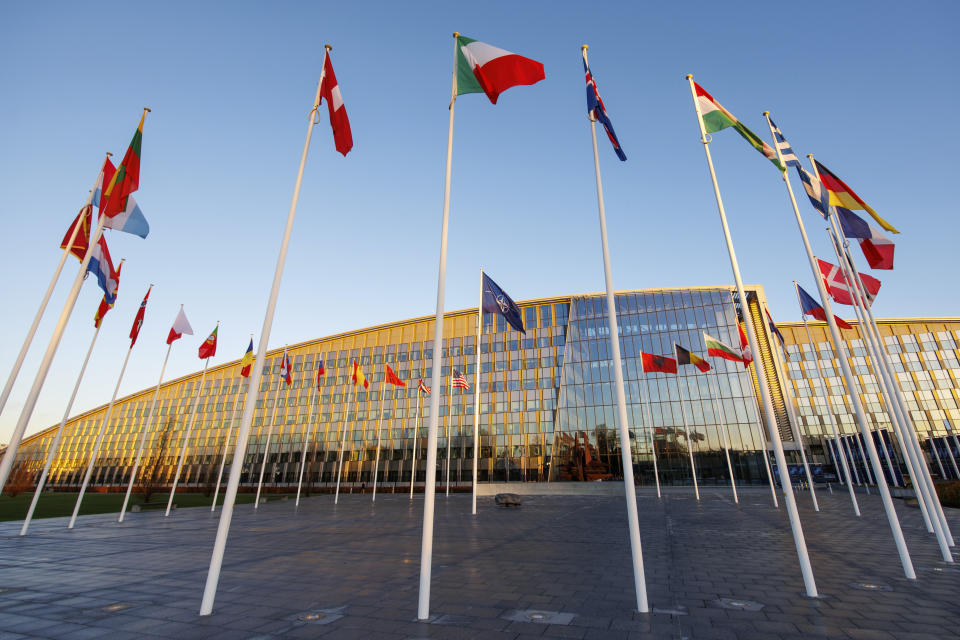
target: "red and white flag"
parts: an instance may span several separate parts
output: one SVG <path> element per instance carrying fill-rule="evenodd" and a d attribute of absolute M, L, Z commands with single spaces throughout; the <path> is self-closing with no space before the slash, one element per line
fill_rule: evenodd
<path fill-rule="evenodd" d="M 184 312 L 182 306 L 179 312 L 168 335 L 167 342 L 168 345 L 174 341 L 180 339 L 184 334 L 189 335 L 193 335 L 193 330 Z"/>
<path fill-rule="evenodd" d="M 467 390 L 471 389 L 464 375 L 458 370 L 454 368 L 453 375 L 451 385 L 452 388 L 461 388 Z"/>
<path fill-rule="evenodd" d="M 745 369 L 753 360 L 753 356 L 750 348 L 748 339 L 744 331 L 743 326 L 739 321 L 738 323 L 738 328 L 739 334 L 741 355 Z"/>
<path fill-rule="evenodd" d="M 324 75 L 320 91 L 321 101 L 326 100 L 328 106 L 330 122 L 333 132 L 336 150 L 345 156 L 353 148 L 353 142 L 351 128 L 328 51 L 327 51 L 324 64 Z"/>
<path fill-rule="evenodd" d="M 151 285 L 142 301 L 136 316 L 132 327 L 129 336 L 131 340 L 131 349 L 137 339 L 145 317 L 145 311 L 152 286 Z"/>
<path fill-rule="evenodd" d="M 860 246 L 864 256 L 872 269 L 890 270 L 894 268 L 894 257 L 895 245 L 890 239 L 877 229 L 869 224 L 869 229 L 872 237 L 859 239 Z"/>
<path fill-rule="evenodd" d="M 819 259 L 818 264 L 824 279 L 824 283 L 834 301 L 840 304 L 854 305 L 850 287 L 840 267 Z M 860 274 L 860 278 L 867 293 L 868 302 L 872 305 L 881 285 L 880 281 L 866 274 Z"/>

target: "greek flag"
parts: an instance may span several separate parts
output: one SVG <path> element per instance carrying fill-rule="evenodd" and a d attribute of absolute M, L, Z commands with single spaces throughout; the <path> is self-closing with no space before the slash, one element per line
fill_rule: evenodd
<path fill-rule="evenodd" d="M 798 158 L 790 145 L 786 140 L 778 126 L 770 119 L 773 129 L 777 147 L 781 153 L 784 165 L 791 166 L 800 167 L 800 163 Z"/>
<path fill-rule="evenodd" d="M 814 207 L 824 218 L 828 217 L 830 208 L 829 199 L 829 192 L 823 186 L 819 179 L 814 175 L 808 172 L 798 164 L 795 165 L 800 178 L 804 185 L 805 190 L 811 203 Z"/>

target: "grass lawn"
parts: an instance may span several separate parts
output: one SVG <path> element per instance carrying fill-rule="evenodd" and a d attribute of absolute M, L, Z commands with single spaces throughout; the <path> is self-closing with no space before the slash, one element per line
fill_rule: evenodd
<path fill-rule="evenodd" d="M 77 498 L 78 493 L 55 492 L 42 494 L 35 511 L 33 519 L 57 517 L 67 517 L 71 515 Z M 122 506 L 124 493 L 104 493 L 86 492 L 79 514 L 118 513 Z M 0 495 L 0 521 L 21 520 L 25 518 L 33 493 L 25 492 L 12 498 L 6 495 Z M 212 496 L 205 496 L 201 493 L 178 493 L 173 500 L 178 508 L 211 506 Z M 164 506 L 150 508 L 163 509 L 169 497 L 168 493 L 156 492 L 151 498 L 151 503 L 162 502 Z M 236 504 L 253 503 L 254 493 L 237 493 Z M 131 505 L 144 503 L 142 494 L 134 493 L 131 497 Z M 268 500 L 277 500 L 283 496 L 275 494 L 269 494 L 265 496 Z M 218 498 L 218 504 L 222 505 L 223 501 L 222 491 Z"/>

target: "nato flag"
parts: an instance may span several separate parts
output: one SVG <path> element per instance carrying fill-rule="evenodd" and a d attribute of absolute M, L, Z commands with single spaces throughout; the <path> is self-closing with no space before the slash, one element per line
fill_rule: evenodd
<path fill-rule="evenodd" d="M 485 312 L 501 314 L 515 330 L 525 334 L 521 313 L 519 308 L 510 296 L 503 291 L 485 272 L 483 278 L 482 308 Z"/>

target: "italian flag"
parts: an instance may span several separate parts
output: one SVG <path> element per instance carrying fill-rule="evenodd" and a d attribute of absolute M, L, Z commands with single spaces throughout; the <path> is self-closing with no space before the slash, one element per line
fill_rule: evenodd
<path fill-rule="evenodd" d="M 485 93 L 492 103 L 496 104 L 499 94 L 513 86 L 534 84 L 545 78 L 544 68 L 542 63 L 472 39 L 457 35 L 457 70 L 456 75 L 457 95 L 469 93 Z"/>
<path fill-rule="evenodd" d="M 732 127 L 758 151 L 770 160 L 781 171 L 785 170 L 783 166 L 779 161 L 775 150 L 744 125 L 732 114 L 716 101 L 716 99 L 694 81 L 697 102 L 704 127 L 707 133 L 711 133 Z"/>
<path fill-rule="evenodd" d="M 746 365 L 748 361 L 742 356 L 740 352 L 712 337 L 704 332 L 703 337 L 707 351 L 708 356 L 720 358 L 736 362 L 741 362 Z"/>

